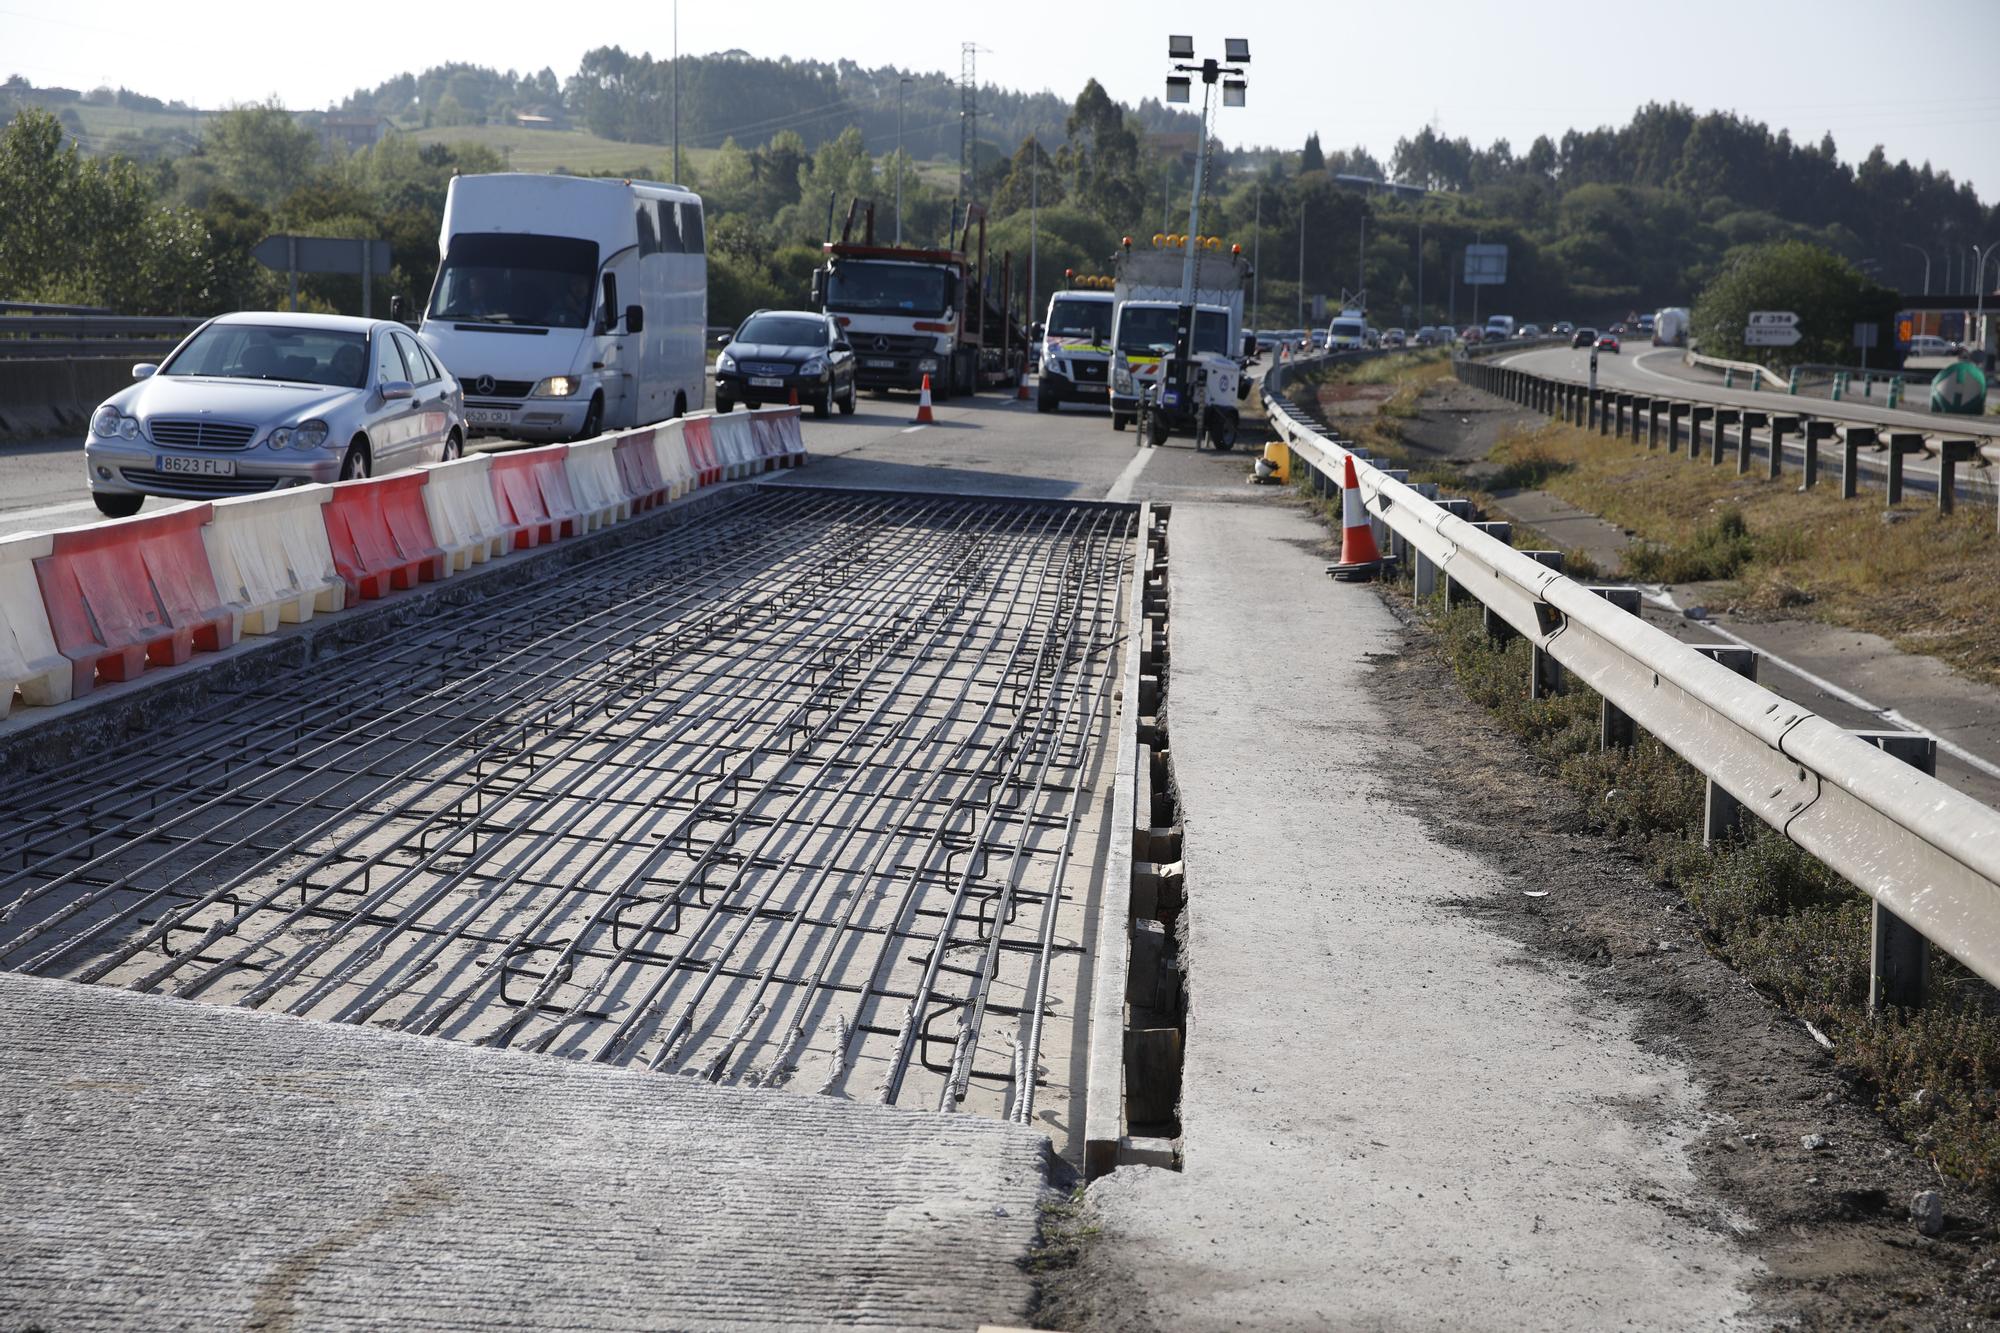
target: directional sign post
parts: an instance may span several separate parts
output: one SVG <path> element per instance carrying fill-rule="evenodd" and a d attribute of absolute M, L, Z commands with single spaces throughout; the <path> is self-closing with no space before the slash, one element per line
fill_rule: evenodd
<path fill-rule="evenodd" d="M 362 316 L 371 316 L 372 277 L 387 276 L 391 266 L 391 252 L 388 243 L 369 239 L 313 237 L 280 234 L 267 237 L 253 248 L 252 257 L 267 268 L 288 273 L 290 309 L 296 311 L 298 300 L 297 276 L 300 272 L 350 274 L 362 277 Z"/>
<path fill-rule="evenodd" d="M 1930 408 L 1935 413 L 1981 415 L 1985 412 L 1986 380 L 1980 370 L 1969 362 L 1958 362 L 1942 371 L 1933 379 L 1930 396 Z"/>
<path fill-rule="evenodd" d="M 1798 317 L 1794 312 L 1778 311 L 1753 311 L 1748 313 L 1743 342 L 1749 347 L 1790 347 L 1802 340 L 1797 330 Z"/>

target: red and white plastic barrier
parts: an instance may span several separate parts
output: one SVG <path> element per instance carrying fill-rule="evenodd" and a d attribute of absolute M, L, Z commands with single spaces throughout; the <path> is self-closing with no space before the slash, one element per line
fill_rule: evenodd
<path fill-rule="evenodd" d="M 234 497 L 213 502 L 211 519 L 200 535 L 220 597 L 233 615 L 235 633 L 269 634 L 281 623 L 304 623 L 317 612 L 335 612 L 345 605 L 345 582 L 335 566 L 322 510 L 332 493 L 324 487 L 298 487 L 258 496 Z"/>
<path fill-rule="evenodd" d="M 575 444 L 479 455 L 363 481 L 301 487 L 198 504 L 51 533 L 0 538 L 0 719 L 16 703 L 48 707 L 88 693 L 99 683 L 132 680 L 149 666 L 179 664 L 196 652 L 226 649 L 242 633 L 263 634 L 467 568 L 495 557 L 618 521 L 706 486 L 804 461 L 799 408 L 777 407 L 719 417 L 703 414 Z"/>
<path fill-rule="evenodd" d="M 0 720 L 6 717 L 17 693 L 28 706 L 50 706 L 72 698 L 72 663 L 58 649 L 37 582 L 34 561 L 51 553 L 54 537 L 44 532 L 0 539 Z"/>

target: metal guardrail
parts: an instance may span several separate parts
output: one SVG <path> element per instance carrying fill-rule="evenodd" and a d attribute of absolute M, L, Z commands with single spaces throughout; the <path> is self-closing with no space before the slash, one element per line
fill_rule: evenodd
<path fill-rule="evenodd" d="M 42 307 L 47 313 L 0 313 L 0 358 L 91 356 L 113 356 L 169 350 L 204 321 L 199 317 L 163 316 L 128 316 L 74 312 L 84 308 Z M 17 312 L 27 307 L 16 303 L 0 308 Z"/>
<path fill-rule="evenodd" d="M 1318 431 L 1282 396 L 1283 379 L 1309 360 L 1267 372 L 1263 391 L 1270 420 L 1297 460 L 1336 490 L 1351 456 L 1365 507 L 1415 556 L 1419 592 L 1429 578 L 1476 600 L 1534 646 L 1537 674 L 1556 663 L 1601 695 L 1608 706 L 1651 733 L 1708 779 L 1710 816 L 1751 813 L 1870 895 L 1876 906 L 1873 998 L 1889 1005 L 1922 1002 L 1922 940 L 1931 941 L 1990 983 L 2000 984 L 2000 814 L 1890 753 L 1888 746 L 1847 730 L 1755 683 L 1695 646 L 1681 642 L 1593 590 L 1505 544 Z"/>

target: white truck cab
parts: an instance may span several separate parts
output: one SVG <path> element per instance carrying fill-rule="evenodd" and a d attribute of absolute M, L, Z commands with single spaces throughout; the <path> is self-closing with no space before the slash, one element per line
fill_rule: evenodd
<path fill-rule="evenodd" d="M 701 408 L 706 401 L 706 262 L 702 203 L 697 195 L 678 186 L 549 175 L 501 173 L 455 177 L 448 188 L 440 239 L 442 260 L 419 335 L 464 387 L 467 424 L 476 432 L 526 440 L 563 441 L 665 419 Z"/>
<path fill-rule="evenodd" d="M 1109 395 L 1115 297 L 1109 290 L 1072 289 L 1055 293 L 1048 308 L 1041 352 L 1036 408 L 1043 413 L 1056 411 L 1063 402 L 1107 403 Z"/>

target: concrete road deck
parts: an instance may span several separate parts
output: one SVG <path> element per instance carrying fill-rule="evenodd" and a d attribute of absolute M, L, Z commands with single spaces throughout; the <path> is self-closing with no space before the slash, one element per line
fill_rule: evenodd
<path fill-rule="evenodd" d="M 1683 1146 L 1702 1132 L 1702 1103 L 1684 1068 L 1640 1050 L 1623 1015 L 1591 1004 L 1581 986 L 1531 964 L 1520 946 L 1475 924 L 1451 904 L 1497 886 L 1497 872 L 1440 841 L 1388 798 L 1373 757 L 1399 740 L 1361 686 L 1371 655 L 1396 650 L 1400 628 L 1372 590 L 1326 579 L 1318 527 L 1291 509 L 1184 503 L 1173 512 L 1171 729 L 1184 826 L 1190 1005 L 1182 1106 L 1185 1172 L 1124 1167 L 1090 1187 L 1102 1218 L 1106 1297 L 1136 1328 L 1718 1328 L 1745 1314 L 1754 1266 L 1723 1233 L 1728 1221 L 1696 1192 Z"/>
<path fill-rule="evenodd" d="M 919 1114 L 786 1092 L 759 1092 L 85 986 L 0 973 L 0 1309 L 0 1327 L 60 1329 L 569 1329 L 841 1327 L 970 1329 L 983 1322 L 1019 1323 L 1032 1295 L 1022 1261 L 1035 1237 L 1048 1157 L 1043 1135 L 980 1117 Z"/>

